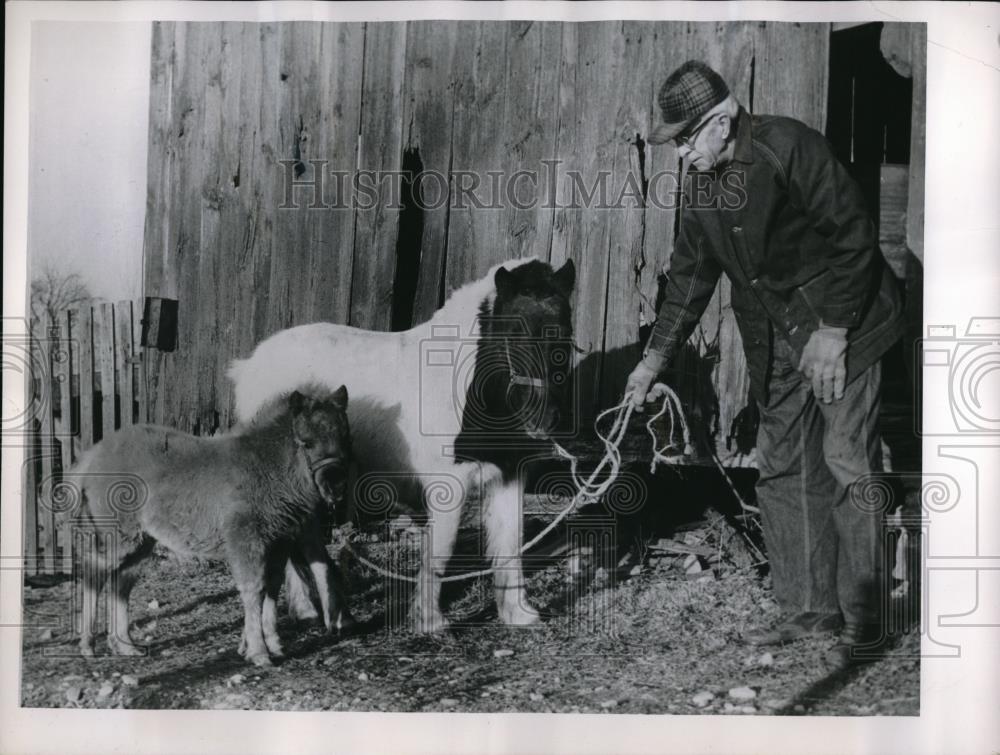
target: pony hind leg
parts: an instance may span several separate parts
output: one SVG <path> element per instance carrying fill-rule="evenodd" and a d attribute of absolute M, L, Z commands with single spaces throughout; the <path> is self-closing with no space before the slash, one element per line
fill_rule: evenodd
<path fill-rule="evenodd" d="M 313 603 L 317 605 L 325 627 L 329 631 L 341 632 L 356 623 L 347 606 L 346 593 L 337 565 L 329 555 L 321 539 L 314 529 L 303 535 L 293 552 L 293 559 L 296 571 L 313 588 L 311 598 Z"/>
<path fill-rule="evenodd" d="M 428 501 L 428 519 L 421 548 L 422 563 L 413 597 L 412 622 L 415 630 L 420 633 L 432 633 L 444 630 L 449 625 L 440 608 L 441 581 L 454 549 L 466 495 L 464 487 L 452 491 L 445 505 L 435 505 L 434 501 Z"/>
<path fill-rule="evenodd" d="M 108 568 L 104 551 L 100 543 L 100 533 L 96 531 L 79 529 L 73 532 L 74 564 L 76 572 L 74 582 L 79 590 L 80 607 L 79 646 L 81 655 L 92 658 L 95 654 L 94 645 L 94 636 L 96 631 L 99 597 L 107 580 Z"/>
<path fill-rule="evenodd" d="M 265 568 L 265 589 L 261 615 L 263 638 L 268 652 L 272 657 L 280 658 L 284 655 L 277 629 L 277 601 L 284 579 L 284 566 L 288 560 L 288 548 L 277 548 L 268 556 Z M 245 633 L 244 640 L 240 645 L 245 645 Z"/>
<path fill-rule="evenodd" d="M 503 482 L 484 490 L 483 512 L 487 538 L 487 550 L 494 569 L 494 581 L 498 611 L 501 621 L 509 625 L 530 625 L 539 622 L 539 613 L 528 602 L 524 586 L 524 577 L 520 555 L 522 526 L 522 495 L 524 488 L 522 481 L 515 480 L 508 482 Z"/>
<path fill-rule="evenodd" d="M 136 656 L 145 655 L 145 649 L 135 645 L 129 631 L 129 621 L 128 602 L 131 591 L 138 577 L 141 564 L 152 553 L 156 542 L 154 538 L 148 535 L 143 535 L 135 549 L 126 555 L 117 568 L 111 571 L 109 577 L 109 590 L 112 600 L 109 606 L 112 613 L 109 617 L 108 646 L 114 655 Z"/>

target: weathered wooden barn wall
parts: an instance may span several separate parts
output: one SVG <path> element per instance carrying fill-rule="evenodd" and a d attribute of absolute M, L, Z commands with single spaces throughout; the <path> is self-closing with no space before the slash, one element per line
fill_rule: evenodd
<path fill-rule="evenodd" d="M 825 113 L 829 28 L 827 24 L 627 22 L 576 23 L 428 21 L 403 23 L 159 23 L 154 26 L 145 275 L 146 295 L 179 299 L 179 347 L 173 353 L 154 353 L 154 416 L 169 425 L 206 430 L 231 422 L 231 394 L 224 367 L 272 332 L 297 323 L 324 319 L 379 330 L 427 319 L 450 291 L 504 259 L 534 254 L 557 265 L 572 257 L 579 268 L 575 308 L 577 341 L 594 352 L 584 359 L 586 410 L 615 402 L 637 357 L 640 323 L 652 319 L 658 275 L 669 267 L 676 213 L 642 201 L 648 184 L 659 172 L 677 170 L 676 155 L 670 147 L 645 145 L 645 137 L 657 120 L 656 93 L 667 73 L 689 57 L 701 57 L 718 68 L 751 111 L 790 114 L 822 129 Z M 383 183 L 377 209 L 310 208 L 310 189 L 296 188 L 296 208 L 280 208 L 287 171 L 281 161 L 297 160 L 298 181 L 308 182 L 322 171 L 434 171 L 452 181 L 424 183 L 428 202 L 437 189 L 449 192 L 448 200 L 414 210 L 399 180 Z M 724 284 L 703 320 L 695 368 L 708 375 L 722 433 L 747 400 L 743 359 Z M 459 175 L 480 175 L 485 197 L 492 170 L 512 177 L 518 170 L 541 171 L 539 187 L 516 183 L 520 204 L 503 199 L 498 210 L 457 202 Z M 571 207 L 572 170 L 586 190 L 606 174 L 608 198 L 624 196 L 624 208 Z M 554 203 L 545 182 L 550 161 L 559 161 Z"/>

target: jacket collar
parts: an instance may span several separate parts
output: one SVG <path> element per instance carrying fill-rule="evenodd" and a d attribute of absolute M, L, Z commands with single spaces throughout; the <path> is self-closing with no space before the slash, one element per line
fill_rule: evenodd
<path fill-rule="evenodd" d="M 753 163 L 752 133 L 752 119 L 749 113 L 741 106 L 737 118 L 737 129 L 735 141 L 734 152 L 732 162 Z"/>

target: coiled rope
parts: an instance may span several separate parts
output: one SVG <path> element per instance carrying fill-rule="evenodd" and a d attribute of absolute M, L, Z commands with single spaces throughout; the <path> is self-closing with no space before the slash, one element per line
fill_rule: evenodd
<path fill-rule="evenodd" d="M 567 516 L 580 505 L 598 501 L 610 487 L 619 475 L 622 463 L 620 447 L 635 407 L 630 398 L 626 395 L 618 404 L 601 412 L 594 421 L 594 431 L 604 446 L 605 452 L 600 462 L 585 480 L 578 472 L 578 459 L 557 442 L 552 441 L 556 454 L 570 463 L 570 474 L 577 491 L 571 500 L 545 528 L 521 548 L 520 554 L 524 554 L 544 538 Z M 652 445 L 651 474 L 661 462 L 671 464 L 693 454 L 689 428 L 678 395 L 665 383 L 656 383 L 651 392 L 664 395 L 660 410 L 645 423 Z M 344 545 L 362 565 L 388 578 L 415 583 L 418 578 L 392 572 L 361 555 L 348 544 Z M 440 582 L 462 581 L 489 575 L 494 571 L 494 566 L 478 571 L 443 577 Z M 661 447 L 653 424 L 665 414 L 668 418 L 668 431 L 666 443 Z M 674 447 L 672 443 L 674 426 L 680 423 L 684 445 L 683 453 L 668 454 Z M 612 425 L 606 434 L 600 431 L 602 420 L 614 414 Z M 602 480 L 597 479 L 610 467 Z"/>

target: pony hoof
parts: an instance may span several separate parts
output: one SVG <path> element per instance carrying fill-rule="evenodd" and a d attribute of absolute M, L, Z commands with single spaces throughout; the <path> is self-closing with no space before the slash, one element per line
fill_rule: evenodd
<path fill-rule="evenodd" d="M 272 667 L 273 665 L 270 658 L 267 653 L 252 655 L 249 659 L 254 666 L 263 668 Z"/>
<path fill-rule="evenodd" d="M 537 610 L 529 606 L 516 603 L 517 604 L 503 606 L 500 611 L 500 616 L 501 620 L 504 624 L 516 626 L 528 626 L 536 624 L 540 622 L 540 616 Z"/>
<path fill-rule="evenodd" d="M 112 652 L 116 655 L 123 656 L 137 657 L 146 655 L 144 649 L 130 643 L 119 642 L 112 648 Z"/>
<path fill-rule="evenodd" d="M 414 622 L 414 630 L 419 634 L 437 634 L 446 630 L 449 624 L 446 618 L 439 611 L 429 615 L 421 615 L 416 618 Z"/>
<path fill-rule="evenodd" d="M 357 626 L 357 621 L 349 611 L 345 610 L 338 613 L 336 618 L 327 628 L 327 633 L 333 635 L 342 635 L 351 633 Z"/>

